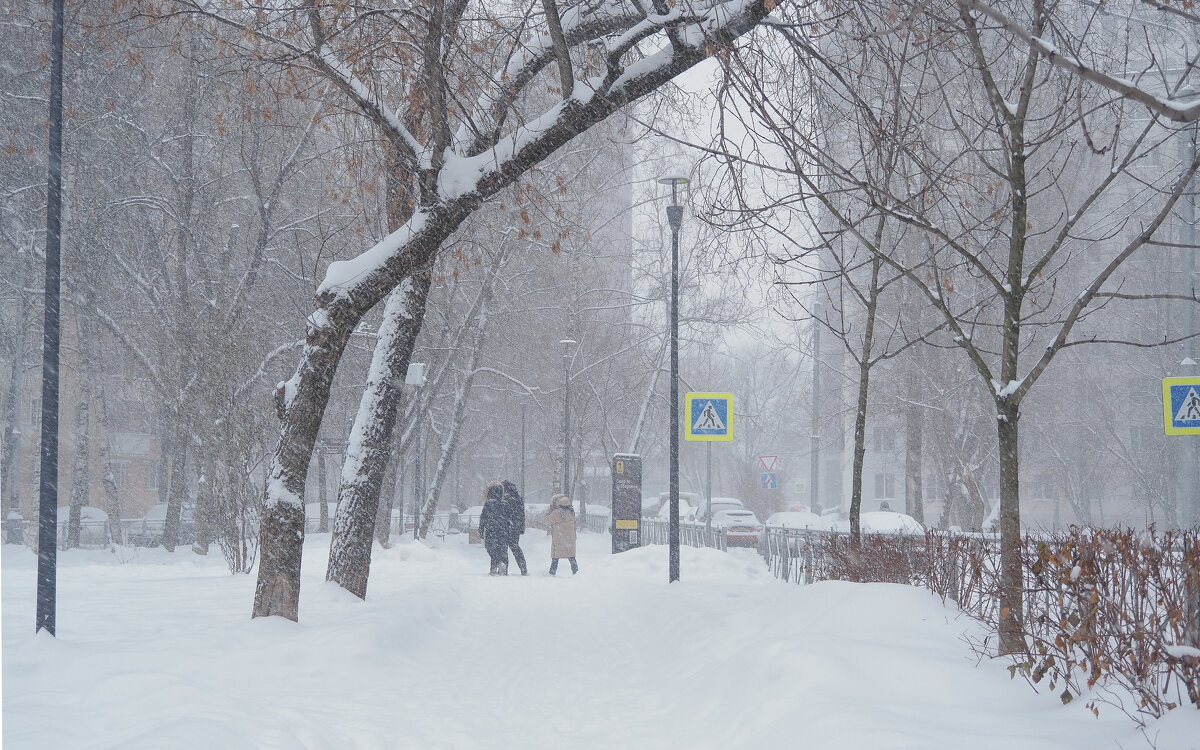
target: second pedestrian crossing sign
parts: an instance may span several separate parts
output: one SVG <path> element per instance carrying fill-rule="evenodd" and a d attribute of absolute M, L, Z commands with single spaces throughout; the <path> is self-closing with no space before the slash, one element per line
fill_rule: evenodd
<path fill-rule="evenodd" d="M 733 441 L 733 393 L 701 393 L 685 393 L 684 424 L 685 441 Z"/>
<path fill-rule="evenodd" d="M 1200 377 L 1174 377 L 1163 379 L 1163 398 L 1165 429 L 1166 435 L 1200 435 Z"/>

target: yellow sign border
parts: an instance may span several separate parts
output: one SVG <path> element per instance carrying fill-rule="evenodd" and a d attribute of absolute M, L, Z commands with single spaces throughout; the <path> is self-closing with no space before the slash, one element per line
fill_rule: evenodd
<path fill-rule="evenodd" d="M 1164 378 L 1162 382 L 1165 435 L 1200 435 L 1200 427 L 1188 427 L 1180 428 L 1174 427 L 1174 416 L 1172 412 L 1170 396 L 1170 389 L 1172 385 L 1192 385 L 1200 390 L 1200 377 L 1192 376 L 1176 377 Z"/>
<path fill-rule="evenodd" d="M 734 393 L 690 392 L 685 394 L 685 400 L 683 413 L 684 417 L 684 436 L 686 441 L 699 442 L 732 442 L 734 438 Z M 697 399 L 708 400 L 723 400 L 727 402 L 727 431 L 725 435 L 694 435 L 692 431 L 691 408 L 692 401 Z"/>

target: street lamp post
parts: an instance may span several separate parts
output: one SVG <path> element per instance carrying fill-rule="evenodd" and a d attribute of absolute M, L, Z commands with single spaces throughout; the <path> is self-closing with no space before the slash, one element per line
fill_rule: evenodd
<path fill-rule="evenodd" d="M 1180 524 L 1185 530 L 1200 523 L 1200 471 L 1194 446 L 1186 445 L 1197 440 L 1194 436 L 1184 436 L 1185 445 L 1180 475 L 1181 502 L 1180 506 Z M 1185 187 L 1185 194 L 1179 203 L 1181 224 L 1180 243 L 1183 247 L 1183 261 L 1184 295 L 1191 296 L 1195 294 L 1195 240 L 1196 200 L 1194 180 Z M 1185 302 L 1182 306 L 1184 349 L 1184 360 L 1180 363 L 1186 375 L 1194 375 L 1197 355 L 1195 345 L 1196 327 L 1193 303 Z M 1181 161 L 1185 170 L 1195 157 L 1197 146 L 1197 127 L 1194 123 L 1181 133 Z M 1179 94 L 1183 100 L 1193 100 L 1198 93 L 1189 85 Z"/>
<path fill-rule="evenodd" d="M 564 431 L 563 435 L 564 447 L 563 482 L 563 494 L 571 497 L 570 472 L 570 400 L 570 377 L 571 347 L 577 344 L 575 340 L 565 339 L 558 342 L 564 346 Z"/>
<path fill-rule="evenodd" d="M 671 204 L 665 207 L 672 234 L 670 328 L 670 368 L 669 471 L 669 582 L 679 581 L 680 576 L 679 473 L 679 416 L 678 327 L 678 290 L 679 236 L 683 215 L 683 206 L 678 203 L 678 189 L 689 182 L 684 176 L 666 176 L 659 179 L 659 183 L 671 186 Z"/>
<path fill-rule="evenodd" d="M 810 450 L 809 511 L 820 516 L 821 508 L 819 491 L 820 467 L 820 440 L 819 436 L 820 414 L 820 366 L 821 362 L 820 325 L 819 316 L 820 304 L 813 306 L 812 356 L 813 360 L 812 387 L 811 439 Z"/>
<path fill-rule="evenodd" d="M 59 394 L 61 206 L 62 183 L 61 176 L 63 116 L 62 107 L 65 11 L 65 2 L 56 0 L 53 4 L 47 207 L 46 217 L 47 229 L 42 383 L 38 547 L 35 633 L 45 629 L 52 637 L 56 631 L 56 547 L 57 543 Z"/>

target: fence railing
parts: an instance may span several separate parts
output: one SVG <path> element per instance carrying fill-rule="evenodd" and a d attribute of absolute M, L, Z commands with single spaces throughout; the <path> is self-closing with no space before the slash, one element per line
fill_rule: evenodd
<path fill-rule="evenodd" d="M 1157 533 L 1151 530 L 1075 528 L 1065 531 L 1025 536 L 1019 553 L 1022 570 L 1021 619 L 1026 651 L 1013 655 L 1016 669 L 1032 683 L 1048 683 L 1065 702 L 1095 687 L 1119 685 L 1135 697 L 1135 704 L 1121 706 L 1122 711 L 1156 717 L 1186 702 L 1200 708 L 1200 535 L 1195 531 Z M 771 528 L 764 531 L 760 550 L 775 576 L 800 584 L 827 579 L 898 582 L 925 587 L 997 632 L 1000 621 L 1001 568 L 999 540 L 991 536 L 930 531 L 920 536 L 866 535 L 854 546 L 844 534 Z M 1109 691 L 1099 691 L 1091 704 L 1108 700 Z M 975 645 L 981 653 L 989 652 L 986 642 Z"/>
<path fill-rule="evenodd" d="M 925 534 L 898 533 L 864 534 L 862 544 L 871 549 L 871 554 L 861 555 L 849 550 L 849 533 L 805 528 L 765 527 L 760 534 L 759 551 L 769 568 L 776 577 L 799 584 L 813 583 L 819 580 L 869 577 L 873 580 L 921 585 L 920 581 L 913 579 L 912 571 L 919 568 Z M 870 564 L 871 569 L 847 570 L 851 565 L 839 565 L 853 555 L 860 566 Z"/>
<path fill-rule="evenodd" d="M 714 527 L 708 531 L 704 525 L 680 522 L 680 544 L 685 546 L 714 548 L 724 551 L 728 546 L 725 527 Z M 651 519 L 643 518 L 640 523 L 639 546 L 669 544 L 669 521 L 660 519 Z"/>

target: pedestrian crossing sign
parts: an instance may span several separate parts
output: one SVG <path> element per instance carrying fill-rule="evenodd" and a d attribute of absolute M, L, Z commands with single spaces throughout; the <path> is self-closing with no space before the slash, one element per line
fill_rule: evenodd
<path fill-rule="evenodd" d="M 1163 396 L 1165 431 L 1167 435 L 1200 435 L 1200 377 L 1176 377 L 1163 379 Z"/>
<path fill-rule="evenodd" d="M 684 425 L 685 441 L 733 441 L 733 393 L 685 393 Z"/>

